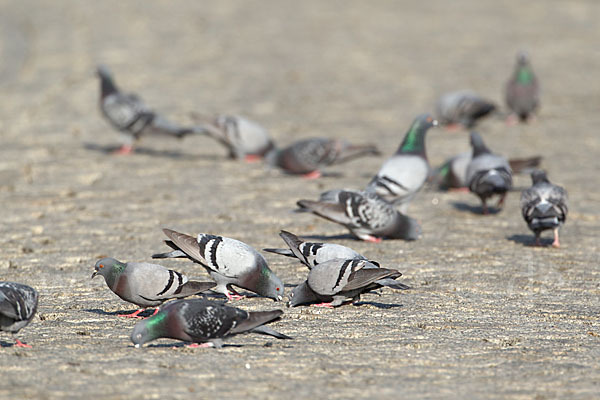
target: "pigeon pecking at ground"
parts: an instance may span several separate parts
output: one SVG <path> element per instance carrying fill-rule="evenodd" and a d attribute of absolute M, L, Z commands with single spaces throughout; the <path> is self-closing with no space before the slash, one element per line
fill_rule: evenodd
<path fill-rule="evenodd" d="M 376 146 L 370 144 L 358 145 L 354 145 L 343 139 L 315 138 L 311 138 L 298 141 L 283 149 L 274 149 L 266 156 L 266 160 L 269 165 L 278 167 L 285 172 L 291 174 L 301 174 L 308 178 L 317 178 L 321 176 L 321 170 L 328 166 L 345 162 L 357 158 L 370 155 L 379 155 L 380 153 Z"/>
<path fill-rule="evenodd" d="M 195 128 L 198 133 L 201 133 L 213 138 L 226 147 L 229 152 L 229 157 L 235 159 L 244 159 L 247 161 L 254 161 L 263 157 L 276 146 L 266 129 L 255 122 L 243 117 L 234 115 L 219 115 L 210 119 L 201 116 L 195 112 L 194 117 L 200 120 L 200 124 Z"/>
<path fill-rule="evenodd" d="M 532 186 L 522 192 L 520 202 L 523 217 L 527 223 L 530 229 L 534 232 L 536 245 L 541 245 L 540 238 L 541 232 L 545 230 L 553 230 L 554 236 L 554 240 L 551 246 L 560 247 L 559 236 L 559 228 L 566 220 L 568 210 L 566 190 L 559 186 L 551 183 L 548 179 L 544 171 L 538 170 L 531 173 L 532 181 Z"/>
<path fill-rule="evenodd" d="M 468 151 L 459 154 L 449 159 L 433 171 L 429 179 L 432 183 L 436 185 L 442 190 L 464 189 L 468 190 L 466 175 L 467 167 L 472 158 L 472 151 Z M 539 167 L 542 157 L 540 156 L 533 156 L 525 158 L 513 158 L 508 160 L 508 162 L 513 174 L 522 173 L 530 173 L 532 169 Z"/>
<path fill-rule="evenodd" d="M 236 308 L 202 299 L 187 299 L 169 302 L 155 315 L 136 324 L 131 335 L 131 340 L 137 348 L 148 342 L 160 338 L 170 338 L 195 343 L 191 347 L 222 347 L 223 339 L 237 334 L 253 332 L 272 336 L 279 339 L 293 339 L 288 336 L 280 333 L 264 325 L 277 319 L 282 315 L 284 311 L 278 310 L 255 312 L 249 312 Z"/>
<path fill-rule="evenodd" d="M 157 306 L 170 299 L 186 297 L 204 292 L 214 287 L 216 283 L 210 282 L 189 281 L 186 276 L 176 271 L 171 270 L 159 265 L 147 263 L 121 262 L 113 258 L 103 258 L 96 262 L 92 278 L 98 275 L 103 276 L 108 287 L 123 300 L 134 304 L 142 308 L 133 313 L 118 316 L 134 318 L 142 318 L 138 315 L 147 308 Z M 158 313 L 158 307 L 154 313 Z"/>
<path fill-rule="evenodd" d="M 533 71 L 529 58 L 525 52 L 520 52 L 517 57 L 517 61 L 512 75 L 506 85 L 505 90 L 505 100 L 508 107 L 513 114 L 509 119 L 509 123 L 513 123 L 515 116 L 522 122 L 527 122 L 533 115 L 539 107 L 540 87 L 536 76 Z"/>
<path fill-rule="evenodd" d="M 332 190 L 321 194 L 319 201 L 305 200 L 298 200 L 297 205 L 301 208 L 297 211 L 307 211 L 333 222 L 343 225 L 355 235 L 362 240 L 374 242 L 380 242 L 382 238 L 412 240 L 417 240 L 421 232 L 421 228 L 415 220 L 399 212 L 391 205 L 375 194 L 363 191 L 339 190 Z"/>
<path fill-rule="evenodd" d="M 10 332 L 13 336 L 21 329 L 30 323 L 36 312 L 38 301 L 38 292 L 32 287 L 22 284 L 4 281 L 0 283 L 0 330 Z M 18 339 L 15 339 L 15 346 L 31 348 L 31 345 L 23 343 Z"/>
<path fill-rule="evenodd" d="M 97 73 L 100 78 L 101 91 L 100 98 L 100 108 L 103 115 L 110 123 L 113 127 L 122 133 L 125 143 L 118 152 L 122 154 L 128 154 L 132 152 L 134 143 L 144 134 L 149 133 L 165 134 L 179 138 L 196 131 L 192 128 L 186 128 L 178 126 L 165 119 L 146 106 L 136 94 L 122 93 L 115 84 L 110 71 L 106 66 L 100 65 L 97 69 Z"/>
<path fill-rule="evenodd" d="M 221 236 L 206 234 L 198 234 L 197 238 L 169 229 L 162 229 L 169 239 L 165 243 L 175 250 L 167 253 L 154 254 L 152 258 L 187 258 L 202 265 L 218 285 L 213 291 L 224 294 L 230 301 L 235 297 L 230 294 L 230 291 L 239 296 L 232 286 L 236 286 L 253 292 L 276 301 L 282 300 L 284 293 L 284 284 L 269 267 L 263 256 L 250 246 L 237 240 Z"/>
<path fill-rule="evenodd" d="M 410 201 L 423 186 L 429 174 L 430 169 L 426 154 L 425 143 L 425 136 L 429 128 L 438 124 L 429 114 L 424 114 L 417 117 L 406 134 L 403 141 L 394 155 L 384 162 L 378 173 L 372 179 L 365 190 L 374 193 L 386 201 L 395 205 L 400 205 L 400 212 L 406 213 Z"/>
<path fill-rule="evenodd" d="M 397 270 L 382 268 L 366 260 L 360 259 L 348 259 L 336 258 L 331 260 L 318 264 L 311 269 L 308 275 L 307 280 L 293 289 L 290 295 L 289 305 L 293 307 L 303 304 L 322 302 L 316 305 L 330 308 L 339 306 L 348 301 L 355 302 L 359 300 L 361 294 L 386 286 L 396 289 L 405 290 L 409 287 L 394 280 L 403 275 Z"/>
<path fill-rule="evenodd" d="M 507 191 L 512 188 L 512 172 L 509 164 L 506 158 L 492 153 L 486 146 L 483 140 L 479 134 L 475 132 L 471 132 L 470 137 L 471 144 L 473 149 L 472 158 L 467 167 L 466 180 L 470 191 L 478 196 L 482 200 L 483 214 L 489 213 L 486 203 L 487 199 L 495 195 L 499 195 L 500 199 L 497 204 L 497 207 L 501 208 L 503 204 Z"/>
<path fill-rule="evenodd" d="M 496 110 L 496 105 L 490 101 L 469 90 L 461 90 L 442 95 L 438 100 L 436 104 L 436 116 L 441 125 L 445 126 L 449 129 L 453 129 L 462 126 L 462 127 L 471 128 L 482 118 L 489 115 Z"/>

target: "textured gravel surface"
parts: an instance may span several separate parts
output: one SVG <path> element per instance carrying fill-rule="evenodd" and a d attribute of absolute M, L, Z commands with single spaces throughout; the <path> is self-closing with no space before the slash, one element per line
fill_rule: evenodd
<path fill-rule="evenodd" d="M 34 348 L 14 348 L 9 334 L 0 335 L 0 398 L 409 398 L 512 398 L 516 399 L 595 398 L 600 392 L 599 250 L 600 94 L 599 2 L 593 1 L 317 1 L 150 1 L 50 2 L 0 0 L 0 279 L 30 284 L 40 291 L 38 315 L 18 336 Z M 542 111 L 534 124 L 511 127 L 492 117 L 478 127 L 492 150 L 513 157 L 541 154 L 551 179 L 569 190 L 571 212 L 562 232 L 562 249 L 532 247 L 533 239 L 520 215 L 517 192 L 509 194 L 504 211 L 490 216 L 477 215 L 478 199 L 467 193 L 440 193 L 428 188 L 418 195 L 409 212 L 422 223 L 423 237 L 416 242 L 391 241 L 375 244 L 356 241 L 341 227 L 312 216 L 291 213 L 298 198 L 316 198 L 323 189 L 363 187 L 384 158 L 369 158 L 329 169 L 330 175 L 315 182 L 281 175 L 262 166 L 228 161 L 221 146 L 198 136 L 178 141 L 153 136 L 142 141 L 139 153 L 128 157 L 106 154 L 102 149 L 119 143 L 119 137 L 98 114 L 97 62 L 109 64 L 122 88 L 140 93 L 147 103 L 174 120 L 189 124 L 190 112 L 243 114 L 267 126 L 280 145 L 317 134 L 379 143 L 386 156 L 392 153 L 415 115 L 431 109 L 438 94 L 469 87 L 499 102 L 518 49 L 528 49 L 543 86 Z M 134 310 L 108 290 L 101 279 L 89 280 L 96 258 L 107 255 L 138 262 L 163 249 L 162 226 L 190 233 L 210 232 L 241 239 L 257 248 L 282 246 L 279 229 L 341 243 L 404 273 L 403 281 L 414 289 L 400 293 L 387 289 L 363 297 L 361 305 L 334 309 L 290 308 L 272 327 L 296 338 L 290 342 L 257 335 L 235 336 L 223 350 L 172 348 L 173 340 L 161 340 L 139 351 L 128 340 L 134 321 L 114 317 L 115 311 Z M 428 155 L 433 165 L 468 147 L 467 133 L 434 129 L 427 136 Z M 292 260 L 265 254 L 273 269 L 290 287 L 303 279 L 307 270 Z M 162 263 L 196 278 L 207 279 L 201 267 L 179 259 Z M 251 298 L 234 303 L 247 311 L 284 307 L 267 299 Z M 515 177 L 517 187 L 529 186 L 528 176 Z"/>

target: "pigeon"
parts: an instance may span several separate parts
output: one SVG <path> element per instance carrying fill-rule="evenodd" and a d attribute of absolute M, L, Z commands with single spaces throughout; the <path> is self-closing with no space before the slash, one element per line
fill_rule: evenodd
<path fill-rule="evenodd" d="M 197 238 L 169 229 L 162 229 L 169 239 L 165 243 L 175 250 L 167 253 L 153 254 L 152 258 L 187 258 L 202 265 L 218 285 L 213 291 L 224 294 L 229 300 L 234 299 L 229 290 L 238 296 L 232 285 L 251 291 L 265 297 L 278 301 L 282 300 L 284 293 L 284 284 L 269 267 L 263 256 L 250 246 L 240 241 L 222 236 L 200 233 Z"/>
<path fill-rule="evenodd" d="M 331 260 L 318 264 L 311 269 L 305 282 L 295 287 L 290 295 L 289 305 L 293 307 L 303 304 L 323 302 L 317 305 L 331 308 L 339 306 L 348 301 L 357 302 L 362 294 L 385 286 L 401 290 L 408 289 L 408 287 L 394 280 L 402 275 L 399 271 L 383 268 L 362 259 L 348 259 L 336 258 Z"/>
<path fill-rule="evenodd" d="M 122 154 L 128 154 L 132 152 L 134 142 L 138 140 L 142 134 L 151 133 L 157 133 L 170 135 L 180 138 L 184 136 L 195 132 L 194 128 L 183 128 L 172 123 L 156 113 L 145 105 L 137 95 L 121 92 L 113 81 L 112 74 L 106 66 L 100 65 L 97 70 L 97 73 L 100 78 L 101 89 L 100 102 L 100 108 L 103 115 L 110 123 L 113 127 L 122 133 L 125 142 L 118 152 Z"/>
<path fill-rule="evenodd" d="M 529 58 L 525 52 L 520 52 L 517 57 L 517 62 L 512 75 L 506 85 L 505 90 L 505 99 L 508 107 L 518 118 L 522 122 L 527 122 L 539 106 L 539 100 L 540 90 L 538 81 L 534 73 L 530 63 Z"/>
<path fill-rule="evenodd" d="M 288 174 L 301 174 L 308 178 L 317 178 L 321 176 L 321 170 L 325 167 L 335 164 L 339 164 L 363 156 L 380 154 L 376 146 L 370 144 L 360 145 L 354 145 L 345 140 L 340 139 L 318 138 L 310 138 L 298 141 L 283 149 L 274 149 L 267 155 L 266 160 L 269 165 L 278 167 Z"/>
<path fill-rule="evenodd" d="M 496 105 L 492 102 L 486 99 L 469 90 L 461 90 L 442 95 L 436 103 L 436 117 L 441 124 L 450 128 L 461 125 L 467 128 L 471 128 L 482 118 L 490 114 L 496 110 Z"/>
<path fill-rule="evenodd" d="M 13 336 L 21 329 L 30 323 L 36 312 L 38 301 L 38 292 L 34 289 L 26 285 L 12 282 L 4 281 L 0 283 L 0 330 L 10 332 Z M 15 346 L 31 348 L 31 345 L 23 343 L 18 339 L 15 339 Z"/>
<path fill-rule="evenodd" d="M 559 228 L 566 220 L 568 211 L 566 190 L 559 186 L 553 184 L 549 181 L 545 172 L 538 169 L 531 174 L 532 180 L 532 186 L 522 192 L 520 202 L 523 217 L 535 235 L 536 245 L 540 246 L 540 235 L 542 231 L 552 229 L 554 233 L 553 247 L 559 247 Z"/>
<path fill-rule="evenodd" d="M 500 195 L 500 199 L 496 207 L 502 207 L 507 191 L 512 188 L 512 172 L 509 163 L 504 157 L 494 154 L 487 148 L 480 135 L 475 132 L 471 132 L 470 139 L 473 150 L 472 159 L 467 166 L 466 177 L 466 181 L 470 191 L 480 197 L 482 204 L 484 214 L 488 214 L 488 209 L 486 204 L 486 200 L 493 195 Z"/>
<path fill-rule="evenodd" d="M 366 190 L 376 194 L 383 199 L 395 205 L 400 205 L 400 212 L 406 213 L 409 203 L 424 184 L 429 174 L 429 164 L 426 157 L 425 138 L 428 129 L 438 124 L 428 113 L 418 116 L 413 122 L 403 141 L 394 155 L 384 162 L 378 173 L 369 183 Z"/>
<path fill-rule="evenodd" d="M 264 127 L 244 117 L 233 115 L 218 115 L 213 119 L 209 120 L 197 114 L 193 114 L 197 119 L 201 119 L 204 122 L 196 127 L 196 131 L 211 137 L 216 140 L 227 148 L 229 152 L 229 157 L 233 159 L 244 159 L 248 161 L 254 161 L 263 157 L 276 146 L 274 142 Z"/>
<path fill-rule="evenodd" d="M 195 343 L 191 347 L 222 347 L 223 339 L 238 334 L 251 332 L 269 335 L 279 339 L 293 339 L 288 336 L 280 333 L 264 325 L 279 318 L 284 312 L 279 310 L 256 312 L 247 312 L 243 310 L 203 299 L 188 299 L 169 302 L 155 315 L 136 324 L 131 335 L 131 340 L 137 349 L 145 344 L 158 338 L 169 338 Z"/>
<path fill-rule="evenodd" d="M 472 158 L 472 151 L 468 151 L 459 154 L 449 159 L 440 166 L 434 170 L 430 178 L 433 183 L 437 185 L 443 190 L 464 189 L 468 190 L 466 179 L 466 173 L 467 167 Z M 528 172 L 540 165 L 542 159 L 541 155 L 524 158 L 513 158 L 508 160 L 510 167 L 514 174 Z"/>
<path fill-rule="evenodd" d="M 265 251 L 289 257 L 296 258 L 310 269 L 316 265 L 335 258 L 351 259 L 356 258 L 367 259 L 357 252 L 350 248 L 339 244 L 308 242 L 302 240 L 297 236 L 285 230 L 281 230 L 280 235 L 289 247 L 288 249 L 263 249 Z"/>
<path fill-rule="evenodd" d="M 176 271 L 171 270 L 159 265 L 147 263 L 121 262 L 113 258 L 102 258 L 96 262 L 92 278 L 98 275 L 103 276 L 110 290 L 126 301 L 134 304 L 142 308 L 131 314 L 119 315 L 124 317 L 135 318 L 142 318 L 138 315 L 147 308 L 157 306 L 170 299 L 186 297 L 204 292 L 215 286 L 214 282 L 205 282 L 189 281 L 186 276 Z M 158 307 L 154 313 L 158 313 Z"/>
<path fill-rule="evenodd" d="M 323 193 L 318 201 L 300 200 L 297 203 L 301 211 L 307 211 L 333 222 L 343 225 L 361 240 L 376 242 L 380 242 L 382 238 L 412 240 L 417 240 L 422 230 L 418 223 L 413 219 L 400 213 L 391 205 L 375 194 L 363 191 L 339 190 L 333 190 Z"/>

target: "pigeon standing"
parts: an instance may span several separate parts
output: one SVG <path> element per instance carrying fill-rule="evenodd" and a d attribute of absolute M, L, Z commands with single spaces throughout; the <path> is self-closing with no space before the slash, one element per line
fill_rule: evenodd
<path fill-rule="evenodd" d="M 274 141 L 270 136 L 265 128 L 254 122 L 243 117 L 234 115 L 218 115 L 214 119 L 205 121 L 206 119 L 195 113 L 196 118 L 200 118 L 203 122 L 196 129 L 198 133 L 203 133 L 213 138 L 226 147 L 229 152 L 229 157 L 236 159 L 244 159 L 247 161 L 253 161 L 262 158 L 275 147 Z"/>
<path fill-rule="evenodd" d="M 276 301 L 282 300 L 284 293 L 284 287 L 283 283 L 268 266 L 263 256 L 250 246 L 240 241 L 226 237 L 208 234 L 198 234 L 197 239 L 191 236 L 168 229 L 162 229 L 169 239 L 166 243 L 175 251 L 153 255 L 152 258 L 188 258 L 204 267 L 217 284 L 215 291 L 223 294 L 230 300 L 234 299 L 230 292 L 238 295 L 232 286 L 234 285 L 272 299 Z"/>
<path fill-rule="evenodd" d="M 17 283 L 4 281 L 0 283 L 0 330 L 10 332 L 13 336 L 21 329 L 30 323 L 36 312 L 38 301 L 38 292 L 34 289 L 26 285 Z M 30 345 L 23 343 L 18 339 L 15 339 L 15 346 L 20 347 L 32 347 Z"/>
<path fill-rule="evenodd" d="M 467 166 L 466 179 L 470 191 L 478 196 L 482 200 L 483 214 L 488 214 L 488 209 L 486 203 L 487 199 L 495 195 L 501 195 L 496 207 L 502 207 L 507 191 L 512 188 L 512 172 L 509 164 L 505 157 L 494 154 L 487 148 L 480 135 L 475 132 L 471 132 L 470 136 L 470 140 L 473 150 L 472 155 L 472 159 Z"/>
<path fill-rule="evenodd" d="M 442 95 L 438 100 L 436 104 L 436 116 L 440 124 L 444 125 L 450 128 L 460 125 L 467 128 L 471 128 L 482 118 L 490 114 L 496 110 L 496 105 L 492 102 L 483 98 L 470 90 L 461 90 Z"/>
<path fill-rule="evenodd" d="M 355 302 L 359 300 L 360 294 L 377 289 L 383 286 L 404 290 L 407 286 L 394 280 L 402 275 L 399 271 L 379 267 L 371 262 L 361 259 L 345 259 L 337 258 L 315 265 L 310 271 L 306 281 L 294 288 L 290 296 L 290 306 L 319 302 L 318 306 L 335 307 L 349 301 Z"/>
<path fill-rule="evenodd" d="M 522 192 L 520 202 L 523 217 L 535 235 L 536 245 L 541 245 L 540 236 L 542 231 L 552 229 L 554 234 L 554 240 L 551 246 L 560 247 L 559 236 L 559 228 L 566 220 L 568 211 L 566 190 L 559 186 L 553 184 L 549 181 L 545 172 L 539 170 L 532 173 L 532 186 Z"/>
<path fill-rule="evenodd" d="M 431 181 L 439 186 L 441 190 L 463 189 L 467 189 L 466 175 L 467 167 L 472 158 L 472 151 L 468 151 L 459 154 L 449 159 L 432 172 Z M 530 171 L 540 165 L 542 159 L 541 155 L 524 158 L 512 158 L 508 160 L 511 169 L 514 174 Z"/>
<path fill-rule="evenodd" d="M 505 99 L 508 107 L 518 118 L 522 122 L 526 122 L 533 114 L 539 106 L 539 100 L 540 90 L 537 78 L 533 71 L 528 57 L 526 53 L 522 52 L 517 55 L 517 62 L 512 75 L 506 85 L 505 90 Z"/>
<path fill-rule="evenodd" d="M 103 258 L 96 262 L 92 278 L 98 275 L 103 276 L 110 290 L 126 301 L 143 307 L 132 314 L 118 315 L 133 318 L 140 318 L 139 314 L 147 308 L 157 306 L 170 299 L 186 297 L 204 292 L 215 286 L 214 282 L 205 282 L 189 281 L 186 276 L 176 271 L 171 270 L 159 265 L 147 263 L 121 262 L 113 258 Z M 158 307 L 154 313 L 158 313 Z"/>
<path fill-rule="evenodd" d="M 264 325 L 279 318 L 284 312 L 280 310 L 257 312 L 249 312 L 236 308 L 202 299 L 191 299 L 187 300 L 179 300 L 168 303 L 155 315 L 136 324 L 131 335 L 131 339 L 137 349 L 145 343 L 160 338 L 168 338 L 203 344 L 190 347 L 222 347 L 223 339 L 238 334 L 251 332 L 269 335 L 279 339 L 293 339 L 288 336 L 280 333 Z"/>
<path fill-rule="evenodd" d="M 333 190 L 321 194 L 319 201 L 299 200 L 297 204 L 301 211 L 307 211 L 333 222 L 343 225 L 359 238 L 366 241 L 379 242 L 384 238 L 411 240 L 417 240 L 422 230 L 418 223 L 413 219 L 400 213 L 391 205 L 375 194 L 363 191 Z"/>
<path fill-rule="evenodd" d="M 370 144 L 360 145 L 354 145 L 345 140 L 340 139 L 318 138 L 310 138 L 296 142 L 289 146 L 283 149 L 274 149 L 267 155 L 266 160 L 271 166 L 277 166 L 287 173 L 292 174 L 302 174 L 308 178 L 317 178 L 321 176 L 321 169 L 334 164 L 339 164 L 363 156 L 380 154 L 376 146 Z"/>
<path fill-rule="evenodd" d="M 378 173 L 369 183 L 366 190 L 376 194 L 383 199 L 395 205 L 400 205 L 400 212 L 406 213 L 409 203 L 415 195 L 423 186 L 429 174 L 429 165 L 426 154 L 425 143 L 425 136 L 429 128 L 438 124 L 429 114 L 424 114 L 417 117 L 406 134 L 403 141 L 394 155 L 384 162 Z"/>
<path fill-rule="evenodd" d="M 156 133 L 169 135 L 180 138 L 188 134 L 196 132 L 191 128 L 183 128 L 172 123 L 156 113 L 145 105 L 137 95 L 121 92 L 113 81 L 112 75 L 106 66 L 100 65 L 97 70 L 97 73 L 100 78 L 101 89 L 100 102 L 100 108 L 104 117 L 108 120 L 113 127 L 122 133 L 125 142 L 118 152 L 122 154 L 128 154 L 132 152 L 134 142 L 138 140 L 142 134 L 151 133 Z"/>

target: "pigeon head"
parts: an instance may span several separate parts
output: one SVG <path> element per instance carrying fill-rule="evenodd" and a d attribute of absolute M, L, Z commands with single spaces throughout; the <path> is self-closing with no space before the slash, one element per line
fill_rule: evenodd
<path fill-rule="evenodd" d="M 288 307 L 295 307 L 302 304 L 312 303 L 313 302 L 318 301 L 318 298 L 312 289 L 308 285 L 307 281 L 306 281 L 295 287 L 289 295 L 290 299 L 288 303 Z"/>
<path fill-rule="evenodd" d="M 111 71 L 109 70 L 107 66 L 101 64 L 97 66 L 97 74 L 101 80 L 101 96 L 104 97 L 110 94 L 118 91 L 118 90 L 113 80 Z"/>
<path fill-rule="evenodd" d="M 438 121 L 433 118 L 430 114 L 422 114 L 417 116 L 405 136 L 403 141 L 398 149 L 397 153 L 409 153 L 425 155 L 425 135 L 428 129 L 438 125 Z"/>
<path fill-rule="evenodd" d="M 165 312 L 159 312 L 159 313 L 136 324 L 130 337 L 131 340 L 136 348 L 140 348 L 144 344 L 160 337 L 163 336 L 165 329 L 165 322 L 168 314 Z"/>
<path fill-rule="evenodd" d="M 534 79 L 534 75 L 532 70 L 530 66 L 529 58 L 526 52 L 519 52 L 515 69 L 515 75 L 514 79 L 520 84 L 528 85 L 532 83 Z"/>
<path fill-rule="evenodd" d="M 548 178 L 547 177 L 546 171 L 540 170 L 534 170 L 531 174 L 532 182 L 535 186 L 535 184 L 546 182 L 544 183 L 550 183 Z"/>
<path fill-rule="evenodd" d="M 276 301 L 282 301 L 284 294 L 284 285 L 282 281 L 265 265 L 263 265 L 260 270 L 259 276 L 257 277 L 256 286 L 256 293 L 262 296 L 270 298 Z"/>
<path fill-rule="evenodd" d="M 475 157 L 481 154 L 490 153 L 492 152 L 487 148 L 482 138 L 477 132 L 473 131 L 470 134 L 470 143 L 473 149 L 473 157 Z"/>
<path fill-rule="evenodd" d="M 525 51 L 520 51 L 517 55 L 517 64 L 520 65 L 527 65 L 529 62 L 529 57 L 527 52 Z"/>
<path fill-rule="evenodd" d="M 100 275 L 104 277 L 107 282 L 111 279 L 119 274 L 125 269 L 126 265 L 123 263 L 113 258 L 102 258 L 96 262 L 95 266 L 95 270 L 91 276 L 92 280 L 95 276 Z"/>

